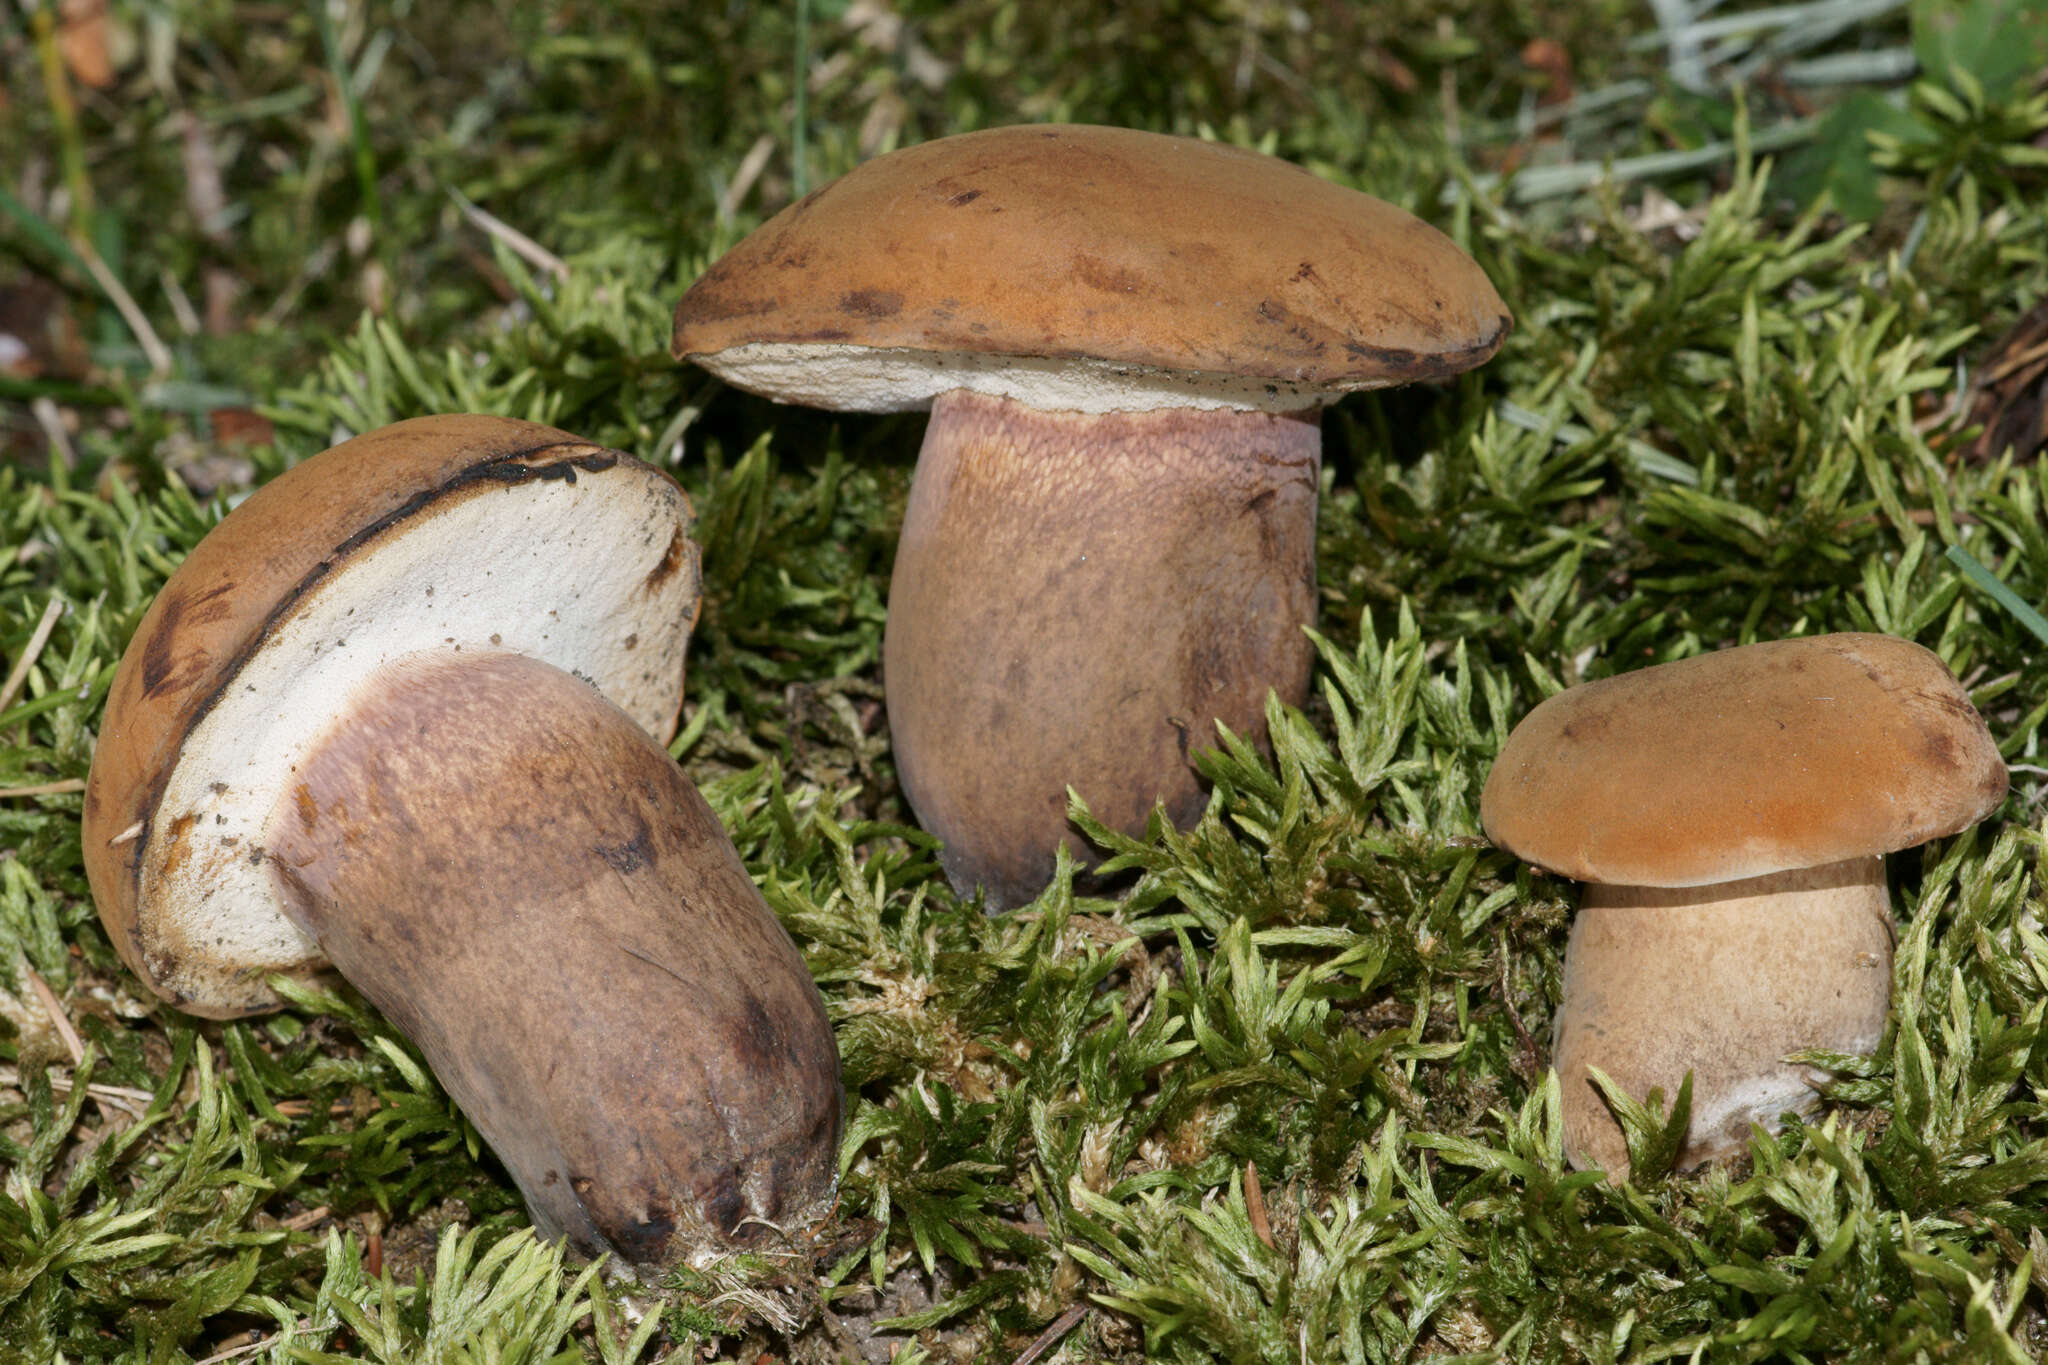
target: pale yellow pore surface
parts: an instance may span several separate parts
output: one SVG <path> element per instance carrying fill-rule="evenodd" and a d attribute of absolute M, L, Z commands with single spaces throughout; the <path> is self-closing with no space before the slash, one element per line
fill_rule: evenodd
<path fill-rule="evenodd" d="M 1618 1182 L 1630 1170 L 1622 1133 L 1586 1072 L 1596 1066 L 1637 1100 L 1660 1087 L 1668 1108 L 1688 1070 L 1693 1076 L 1690 1131 L 1677 1165 L 1687 1168 L 1743 1150 L 1753 1121 L 1774 1129 L 1779 1113 L 1811 1111 L 1818 1104 L 1813 1071 L 1781 1060 L 1804 1049 L 1870 1052 L 1880 1040 L 1889 1001 L 1892 938 L 1881 856 L 1861 858 L 1695 889 L 1589 884 L 1568 944 L 1553 1060 L 1562 1085 L 1566 1156 L 1576 1168 L 1600 1167 Z"/>

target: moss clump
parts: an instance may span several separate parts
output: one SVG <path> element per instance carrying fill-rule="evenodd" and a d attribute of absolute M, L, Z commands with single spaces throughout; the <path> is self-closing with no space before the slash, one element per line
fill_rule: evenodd
<path fill-rule="evenodd" d="M 2048 689 L 2042 642 L 1955 565 L 1964 551 L 2026 604 L 2048 603 L 2047 481 L 2036 450 L 1981 451 L 1972 432 L 1995 339 L 2048 293 L 2048 106 L 2006 59 L 2037 31 L 2029 0 L 1957 0 L 1818 34 L 1759 11 L 1759 34 L 1650 33 L 1636 8 L 1143 6 L 1102 27 L 1070 6 L 814 4 L 424 12 L 113 6 L 139 40 L 112 93 L 78 95 L 51 24 L 4 36 L 0 289 L 35 275 L 87 358 L 0 367 L 0 662 L 25 665 L 0 727 L 0 1360 L 682 1360 L 710 1344 L 731 1357 L 1078 1360 L 2028 1360 L 2048 1351 L 2048 944 L 2037 751 Z M 838 1027 L 852 1105 L 839 1212 L 806 1247 L 691 1273 L 632 1301 L 526 1236 L 515 1191 L 405 1043 L 349 993 L 304 993 L 274 1018 L 201 1026 L 143 1000 L 102 937 L 79 870 L 77 796 L 112 665 L 152 593 L 238 489 L 351 430 L 451 407 L 537 418 L 664 463 L 698 500 L 709 590 L 678 750 L 811 963 Z M 1452 385 L 1349 398 L 1326 418 L 1317 693 L 1306 712 L 1274 707 L 1270 755 L 1218 734 L 1202 823 L 1125 839 L 1073 815 L 1111 857 L 1115 896 L 1076 895 L 1069 871 L 1023 912 L 993 920 L 952 895 L 896 790 L 877 665 L 889 565 L 920 424 L 779 411 L 670 363 L 665 310 L 702 265 L 793 193 L 898 140 L 1050 115 L 1216 135 L 1273 150 L 1443 221 L 1481 260 L 1520 321 L 1496 362 Z M 1994 824 L 1891 861 L 1899 931 L 1892 1028 L 1873 1057 L 1827 1057 L 1829 1107 L 1704 1176 L 1653 1176 L 1668 1114 L 1626 1113 L 1645 1174 L 1620 1188 L 1565 1169 L 1545 1051 L 1572 895 L 1478 838 L 1476 793 L 1509 725 L 1559 686 L 1738 642 L 1831 630 L 1887 630 L 1940 651 L 1987 716 L 2016 784 Z M 1855 175 L 1817 182 L 1761 153 L 1823 139 Z M 276 440 L 226 451 L 204 415 L 257 404 Z M 1825 59 L 1858 84 L 1777 86 L 1763 76 Z M 210 502 L 182 481 L 219 454 L 233 459 Z M 799 102 L 790 73 L 800 24 L 813 62 Z M 1899 51 L 1921 69 L 1886 86 L 1870 73 Z"/>

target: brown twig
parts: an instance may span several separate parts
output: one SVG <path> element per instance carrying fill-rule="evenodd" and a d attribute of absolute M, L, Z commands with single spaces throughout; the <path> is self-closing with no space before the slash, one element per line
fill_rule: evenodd
<path fill-rule="evenodd" d="M 174 370 L 174 358 L 132 296 L 90 243 L 82 240 L 73 240 L 73 248 L 97 284 L 121 316 L 149 363 L 152 377 L 160 378 Z"/>
<path fill-rule="evenodd" d="M 278 1113 L 288 1118 L 302 1118 L 310 1116 L 313 1110 L 311 1101 L 300 1099 L 290 1099 L 276 1103 L 274 1107 Z M 352 1101 L 331 1101 L 327 1111 L 329 1117 L 342 1117 L 353 1113 L 356 1107 Z M 373 1101 L 373 1107 L 380 1107 L 381 1101 Z"/>
<path fill-rule="evenodd" d="M 132 1088 L 91 1083 L 86 1088 L 88 1095 L 97 1102 L 113 1105 L 135 1117 L 140 1117 L 142 1110 L 138 1105 L 145 1106 L 154 1099 L 152 1093 Z M 0 1069 L 0 1088 L 22 1088 L 23 1081 L 18 1071 L 12 1068 Z M 70 1076 L 52 1076 L 48 1079 L 53 1090 L 71 1090 L 75 1084 Z"/>
<path fill-rule="evenodd" d="M 50 1018 L 75 1067 L 83 1061 L 84 1055 L 83 1043 L 55 994 L 37 971 L 24 961 L 22 968 L 24 976 Z"/>
<path fill-rule="evenodd" d="M 16 788 L 0 788 L 0 800 L 35 796 L 76 793 L 84 791 L 86 784 L 84 779 L 72 778 Z"/>
<path fill-rule="evenodd" d="M 223 1350 L 197 1361 L 194 1365 L 215 1365 L 249 1355 L 270 1345 L 276 1338 L 262 1335 L 261 1329 L 251 1329 L 249 1341 L 239 1346 Z M 297 1325 L 298 1331 L 310 1331 L 313 1326 L 312 1319 L 301 1319 Z"/>
<path fill-rule="evenodd" d="M 515 254 L 532 266 L 558 279 L 566 279 L 570 272 L 567 263 L 532 238 L 458 194 L 454 200 L 462 213 L 476 226 L 492 237 L 502 242 Z"/>
<path fill-rule="evenodd" d="M 1509 968 L 1509 957 L 1506 936 L 1503 931 L 1497 938 L 1500 956 L 1500 985 L 1502 1006 L 1509 1018 L 1519 1040 L 1518 1061 L 1526 1060 L 1526 1067 L 1518 1065 L 1517 1070 L 1523 1072 L 1525 1078 L 1535 1076 L 1540 1061 L 1541 1052 L 1534 1038 L 1524 1024 L 1514 1006 Z"/>
<path fill-rule="evenodd" d="M 4 683 L 0 683 L 0 712 L 4 712 L 10 705 L 23 684 L 29 671 L 44 648 L 65 605 L 61 597 L 53 596 L 47 605 L 25 648 L 11 669 Z"/>
<path fill-rule="evenodd" d="M 77 455 L 63 426 L 61 413 L 53 400 L 45 396 L 35 398 L 30 405 L 31 413 L 43 430 L 50 446 L 66 469 L 76 468 L 78 462 Z"/>
<path fill-rule="evenodd" d="M 1245 1168 L 1244 1191 L 1248 1217 L 1254 1232 L 1269 1249 L 1274 1249 L 1276 1245 L 1271 1229 L 1260 1180 L 1254 1163 L 1248 1159 Z"/>
<path fill-rule="evenodd" d="M 329 1217 L 330 1211 L 329 1206 L 321 1205 L 301 1212 L 281 1221 L 281 1226 L 293 1231 L 306 1231 Z"/>
<path fill-rule="evenodd" d="M 773 136 L 764 133 L 743 157 L 731 181 L 720 197 L 715 210 L 719 223 L 732 222 L 745 198 L 767 166 L 777 145 Z"/>
<path fill-rule="evenodd" d="M 1049 1351 L 1092 1310 L 1086 1304 L 1074 1304 L 1064 1311 L 1014 1360 L 1013 1365 L 1032 1365 Z"/>
<path fill-rule="evenodd" d="M 44 979 L 30 964 L 23 960 L 21 969 L 26 980 L 48 1015 L 75 1068 L 83 1064 L 85 1053 L 84 1044 L 57 996 Z M 98 1087 L 88 1083 L 85 1094 L 99 1107 L 103 1119 L 110 1124 L 114 1121 L 111 1110 L 118 1109 L 137 1118 L 141 1113 L 130 1104 L 101 1091 L 117 1091 L 112 1087 Z M 146 1103 L 154 1097 L 143 1092 L 130 1091 Z M 77 1083 L 67 1076 L 65 1088 L 70 1089 Z M 54 1089 L 58 1078 L 51 1078 Z"/>

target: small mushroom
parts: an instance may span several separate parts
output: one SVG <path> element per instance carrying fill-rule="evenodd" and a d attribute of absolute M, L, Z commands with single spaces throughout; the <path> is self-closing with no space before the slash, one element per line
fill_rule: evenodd
<path fill-rule="evenodd" d="M 115 676 L 85 798 L 83 840 L 90 885 L 113 943 L 154 992 L 187 1012 L 223 1019 L 277 1008 L 272 976 L 311 979 L 333 965 L 412 1040 L 516 1180 L 542 1233 L 637 1264 L 660 1264 L 820 1215 L 833 1188 L 842 1105 L 834 1040 L 816 987 L 710 810 L 662 746 L 676 719 L 699 582 L 689 503 L 670 478 L 632 458 L 533 423 L 467 416 L 419 419 L 368 433 L 302 463 L 250 497 L 197 546 L 146 613 Z"/>
<path fill-rule="evenodd" d="M 1668 1103 L 1692 1072 L 1691 1127 L 1677 1162 L 1684 1169 L 1743 1150 L 1751 1125 L 1816 1108 L 1815 1072 L 1783 1060 L 1801 1049 L 1867 1053 L 1880 1042 L 1889 1001 L 1892 930 L 1882 855 L 1971 827 L 2007 793 L 2008 775 L 1982 720 L 1941 659 L 1913 642 L 1876 634 L 1839 634 L 1736 648 L 1572 687 L 1537 705 L 1510 734 L 1482 792 L 1482 823 L 1492 842 L 1536 866 L 1589 883 L 1568 943 L 1555 1039 L 1568 1159 L 1620 1179 L 1629 1161 L 1622 1133 L 1587 1075 L 1597 1067 L 1636 1100 L 1659 1087 Z"/>
<path fill-rule="evenodd" d="M 1049 878 L 1073 785 L 1105 824 L 1136 834 L 1158 802 L 1185 827 L 1206 800 L 1188 754 L 1212 742 L 1217 721 L 1262 740 L 1267 691 L 1301 705 L 1310 680 L 1320 405 L 1344 392 L 1449 376 L 1489 358 L 1510 326 L 1504 305 L 1475 263 L 1438 231 L 1398 208 L 1275 159 L 1228 146 L 1115 128 L 1027 125 L 950 137 L 877 158 L 787 208 L 708 270 L 679 302 L 672 350 L 743 388 L 783 401 L 851 411 L 932 410 L 892 576 L 884 665 L 892 736 L 904 791 L 924 825 L 944 839 L 943 866 L 962 893 L 983 885 L 996 908 L 1030 900 Z"/>

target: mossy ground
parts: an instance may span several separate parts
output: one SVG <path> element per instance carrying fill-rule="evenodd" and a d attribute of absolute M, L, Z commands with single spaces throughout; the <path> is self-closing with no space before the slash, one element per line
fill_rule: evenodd
<path fill-rule="evenodd" d="M 2048 651 L 2015 608 L 2048 601 L 2039 368 L 2005 334 L 2048 297 L 2048 15 L 2037 0 L 1800 5 L 1755 29 L 1641 5 L 1144 3 L 443 6 L 110 1 L 109 84 L 90 86 L 90 42 L 33 1 L 0 27 L 0 321 L 35 344 L 0 367 L 0 664 L 27 666 L 0 706 L 0 1360 L 1004 1360 L 2031 1360 L 2048 1352 L 2048 894 L 2039 758 Z M 401 1039 L 343 988 L 265 1020 L 204 1025 L 153 1005 L 108 949 L 79 869 L 78 796 L 111 667 L 155 588 L 237 491 L 348 431 L 447 408 L 538 417 L 664 464 L 699 503 L 708 591 L 678 750 L 811 963 L 838 1026 L 851 1106 L 839 1212 L 808 1246 L 626 1292 L 529 1240 L 515 1191 Z M 1057 118 L 1203 133 L 1259 146 L 1412 207 L 1455 233 L 1497 281 L 1519 324 L 1492 365 L 1453 384 L 1346 399 L 1325 417 L 1319 693 L 1306 714 L 1275 708 L 1270 756 L 1218 737 L 1210 812 L 1196 830 L 1099 837 L 1125 874 L 1113 897 L 1077 896 L 1065 876 L 1027 911 L 992 919 L 948 891 L 895 786 L 877 667 L 889 562 L 921 424 L 780 410 L 679 369 L 665 355 L 667 308 L 708 260 L 796 192 L 896 143 L 1012 120 Z M 1721 1169 L 1673 1178 L 1655 1114 L 1639 1116 L 1632 1184 L 1564 1170 L 1544 1050 L 1574 889 L 1515 864 L 1478 837 L 1476 795 L 1507 728 L 1558 686 L 1748 640 L 1843 629 L 1892 631 L 1939 650 L 1971 690 L 2015 772 L 2011 798 L 1982 829 L 1891 860 L 1899 932 L 1892 1028 L 1873 1057 L 1833 1057 L 1829 1107 Z"/>

